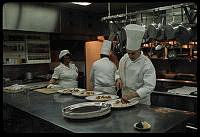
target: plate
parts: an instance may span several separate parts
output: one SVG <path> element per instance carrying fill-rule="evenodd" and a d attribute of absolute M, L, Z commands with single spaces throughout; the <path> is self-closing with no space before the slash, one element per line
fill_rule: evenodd
<path fill-rule="evenodd" d="M 72 95 L 80 97 L 84 97 L 96 95 L 102 94 L 104 92 L 94 91 L 83 91 L 79 92 L 76 92 L 72 93 Z"/>
<path fill-rule="evenodd" d="M 106 101 L 106 103 L 111 104 L 111 107 L 114 108 L 124 108 L 132 106 L 137 104 L 140 102 L 138 100 L 130 101 L 132 102 L 122 104 L 121 102 L 121 98 L 119 99 L 118 99 Z"/>
<path fill-rule="evenodd" d="M 103 102 L 83 102 L 85 103 L 80 103 L 71 105 L 66 107 L 62 109 L 62 113 L 64 117 L 72 119 L 86 119 L 90 118 L 99 117 L 107 114 L 111 112 L 111 105 Z"/>
<path fill-rule="evenodd" d="M 103 94 L 99 95 L 89 96 L 84 99 L 86 99 L 90 101 L 106 101 L 116 99 L 120 97 L 115 95 L 109 94 Z"/>
<path fill-rule="evenodd" d="M 133 125 L 135 129 L 136 128 L 138 130 L 149 130 L 151 127 L 151 125 L 145 121 L 142 122 L 143 128 L 140 128 L 136 126 L 139 122 L 138 122 Z"/>
<path fill-rule="evenodd" d="M 67 89 L 57 90 L 58 93 L 65 94 L 71 94 L 75 92 L 81 92 L 86 91 L 86 89 L 76 88 L 69 88 L 71 89 Z"/>

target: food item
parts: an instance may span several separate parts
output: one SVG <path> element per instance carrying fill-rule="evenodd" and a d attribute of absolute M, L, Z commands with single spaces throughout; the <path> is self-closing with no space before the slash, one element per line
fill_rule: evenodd
<path fill-rule="evenodd" d="M 108 100 L 112 99 L 111 96 L 107 95 L 109 96 L 103 95 L 101 96 L 97 96 L 96 99 L 99 100 Z"/>
<path fill-rule="evenodd" d="M 126 103 L 119 100 L 117 100 L 113 103 L 113 107 L 127 107 L 132 105 L 130 103 Z"/>
<path fill-rule="evenodd" d="M 88 91 L 86 92 L 82 92 L 78 95 L 81 96 L 90 96 L 95 94 L 94 91 Z"/>
<path fill-rule="evenodd" d="M 79 89 L 75 88 L 73 89 L 66 89 L 62 92 L 64 93 L 68 93 L 79 92 Z"/>

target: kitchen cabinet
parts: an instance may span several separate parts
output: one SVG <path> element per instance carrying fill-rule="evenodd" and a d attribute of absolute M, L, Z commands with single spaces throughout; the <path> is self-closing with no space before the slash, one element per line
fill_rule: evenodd
<path fill-rule="evenodd" d="M 49 63 L 51 62 L 50 51 L 50 41 L 48 40 L 33 40 L 25 39 L 27 40 L 15 41 L 4 41 L 3 44 L 3 65 L 13 65 L 26 64 L 45 63 Z"/>

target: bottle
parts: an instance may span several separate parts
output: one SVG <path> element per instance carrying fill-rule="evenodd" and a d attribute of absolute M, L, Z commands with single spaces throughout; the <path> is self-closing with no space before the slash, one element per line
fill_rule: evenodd
<path fill-rule="evenodd" d="M 17 59 L 17 64 L 21 64 L 20 54 Z"/>

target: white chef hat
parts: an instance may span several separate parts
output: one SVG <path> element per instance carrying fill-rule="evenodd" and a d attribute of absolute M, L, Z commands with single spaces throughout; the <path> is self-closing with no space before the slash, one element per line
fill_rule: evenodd
<path fill-rule="evenodd" d="M 111 45 L 111 41 L 105 40 L 104 39 L 101 50 L 101 54 L 108 55 L 110 54 Z"/>
<path fill-rule="evenodd" d="M 145 28 L 139 25 L 135 24 L 130 24 L 126 26 L 125 29 L 127 37 L 127 44 L 126 49 L 131 50 L 138 50 L 140 48 L 142 41 L 145 31 Z"/>
<path fill-rule="evenodd" d="M 59 55 L 59 59 L 60 59 L 67 54 L 69 54 L 71 53 L 67 50 L 62 50 Z"/>

